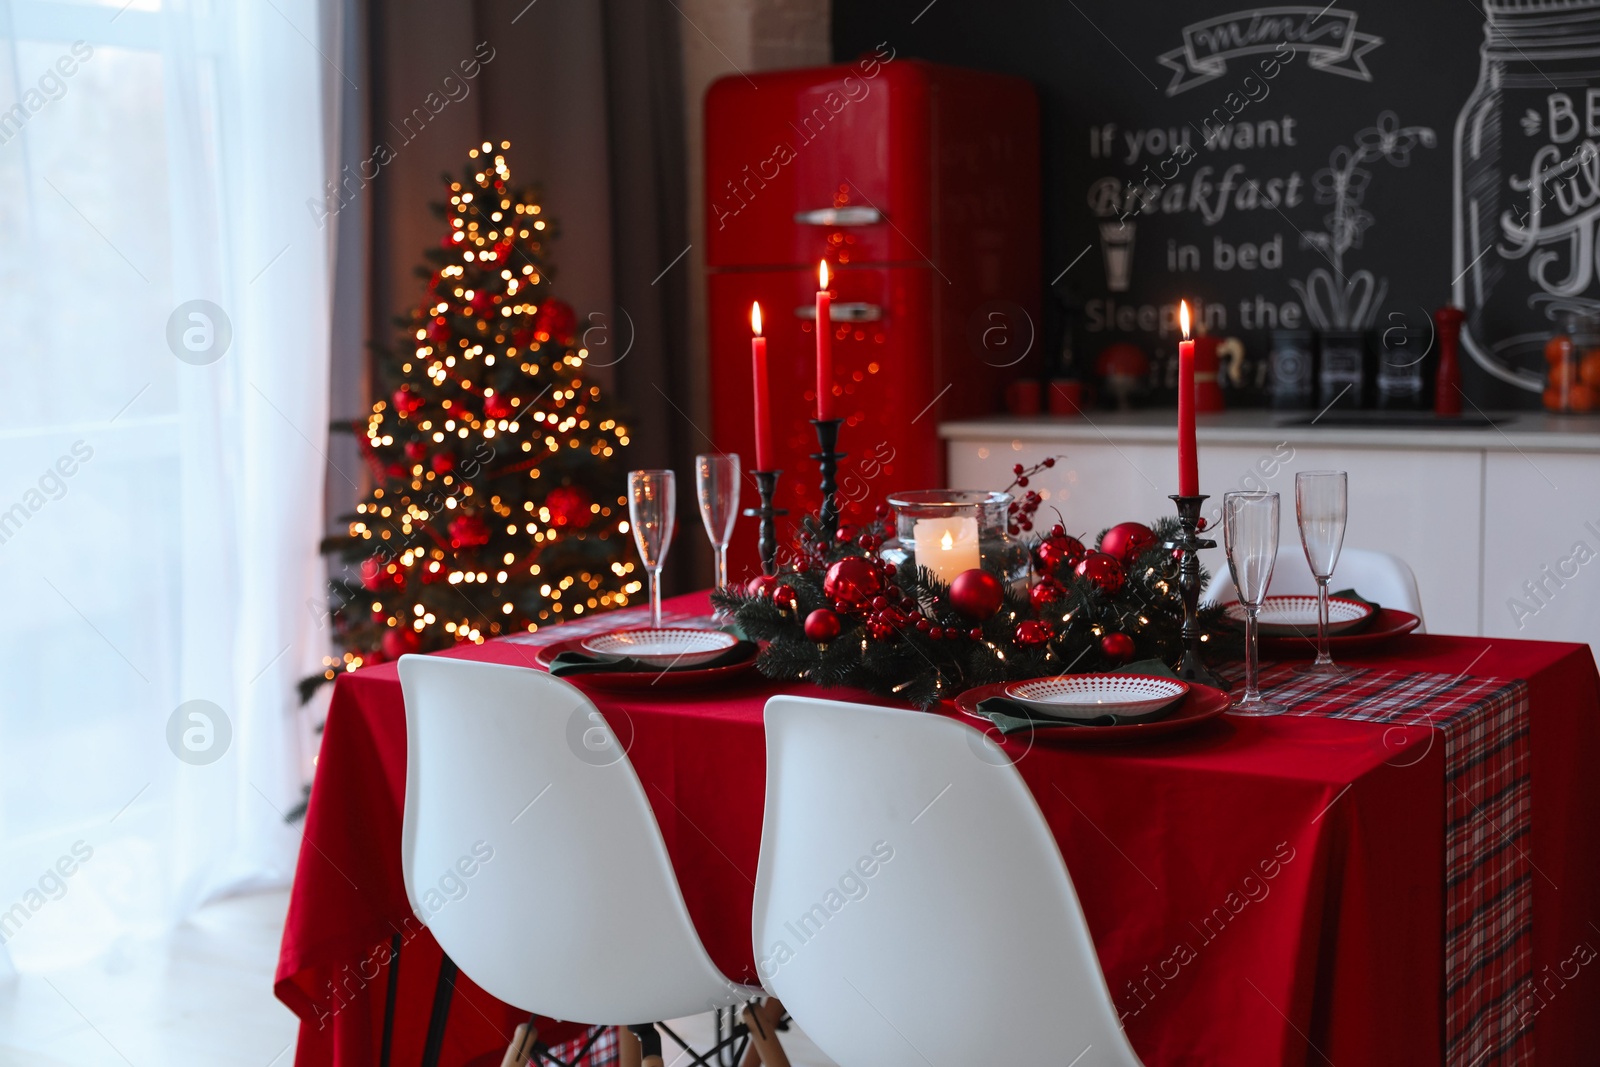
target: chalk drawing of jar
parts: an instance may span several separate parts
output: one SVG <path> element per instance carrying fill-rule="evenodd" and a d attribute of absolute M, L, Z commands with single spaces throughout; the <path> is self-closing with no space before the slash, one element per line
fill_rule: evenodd
<path fill-rule="evenodd" d="M 1487 22 L 1478 84 L 1461 111 L 1456 125 L 1453 244 L 1453 300 L 1467 312 L 1461 342 L 1472 361 L 1493 377 L 1536 395 L 1543 387 L 1542 347 L 1554 324 L 1573 312 L 1600 311 L 1600 280 L 1596 276 L 1596 228 L 1600 223 L 1600 0 L 1486 0 Z"/>

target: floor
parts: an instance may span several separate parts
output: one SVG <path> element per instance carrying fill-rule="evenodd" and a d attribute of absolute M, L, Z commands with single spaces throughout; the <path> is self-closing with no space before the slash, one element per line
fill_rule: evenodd
<path fill-rule="evenodd" d="M 297 1020 L 271 993 L 272 977 L 287 901 L 286 891 L 230 899 L 207 906 L 165 939 L 127 944 L 88 964 L 55 973 L 0 980 L 0 1067 L 290 1067 Z M 783 1040 L 794 1067 L 834 1067 L 793 1027 Z M 692 1043 L 711 1032 L 710 1016 L 674 1022 L 674 1030 Z"/>

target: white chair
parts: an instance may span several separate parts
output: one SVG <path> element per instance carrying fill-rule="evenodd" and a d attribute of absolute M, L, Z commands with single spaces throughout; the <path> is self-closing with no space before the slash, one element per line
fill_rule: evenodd
<path fill-rule="evenodd" d="M 711 961 L 690 918 L 651 807 L 626 753 L 593 703 L 576 687 L 541 670 L 411 654 L 398 661 L 407 719 L 407 770 L 402 843 L 403 876 L 410 905 L 452 961 L 488 993 L 523 1010 L 593 1025 L 639 1025 L 735 1006 L 763 994 L 726 978 Z M 444 1012 L 450 996 L 440 985 Z"/>
<path fill-rule="evenodd" d="M 1397 555 L 1373 550 L 1345 548 L 1341 553 L 1330 582 L 1330 590 L 1353 589 L 1361 595 L 1382 605 L 1415 615 L 1422 621 L 1416 632 L 1425 632 L 1425 622 L 1415 575 L 1407 563 Z M 1269 595 L 1316 595 L 1316 583 L 1302 550 L 1297 544 L 1281 546 L 1268 590 Z M 1206 603 L 1225 603 L 1238 598 L 1224 557 L 1208 586 L 1203 598 Z"/>
<path fill-rule="evenodd" d="M 766 703 L 767 795 L 753 916 L 754 945 L 762 980 L 824 1053 L 844 1067 L 960 1067 L 989 1063 L 1141 1067 L 1120 1026 L 1067 869 L 1049 827 L 1019 774 L 997 746 L 965 724 L 932 714 L 780 695 Z"/>

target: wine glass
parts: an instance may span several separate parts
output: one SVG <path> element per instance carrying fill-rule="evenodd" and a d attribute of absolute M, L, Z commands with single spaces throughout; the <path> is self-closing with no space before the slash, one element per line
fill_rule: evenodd
<path fill-rule="evenodd" d="M 1234 714 L 1260 716 L 1283 714 L 1286 707 L 1262 698 L 1259 687 L 1258 614 L 1265 597 L 1277 557 L 1279 534 L 1279 493 L 1259 492 L 1227 492 L 1223 499 L 1223 531 L 1227 559 L 1237 593 L 1246 614 L 1246 684 L 1244 696 L 1234 703 L 1232 710 Z"/>
<path fill-rule="evenodd" d="M 1295 482 L 1297 515 L 1302 544 L 1318 590 L 1318 619 L 1317 656 L 1313 663 L 1303 668 L 1304 673 L 1326 676 L 1337 676 L 1343 673 L 1332 661 L 1328 637 L 1329 613 L 1329 581 L 1339 556 L 1347 522 L 1347 473 L 1342 471 L 1308 471 L 1297 473 Z"/>
<path fill-rule="evenodd" d="M 696 456 L 696 489 L 701 517 L 714 550 L 715 570 L 715 588 L 724 588 L 728 584 L 727 549 L 739 513 L 740 477 L 741 470 L 740 457 L 735 454 L 702 454 Z"/>
<path fill-rule="evenodd" d="M 630 519 L 636 544 L 648 575 L 652 627 L 660 628 L 662 624 L 660 585 L 660 569 L 667 555 L 675 528 L 676 489 L 674 472 L 669 470 L 638 470 L 629 472 L 628 478 Z"/>

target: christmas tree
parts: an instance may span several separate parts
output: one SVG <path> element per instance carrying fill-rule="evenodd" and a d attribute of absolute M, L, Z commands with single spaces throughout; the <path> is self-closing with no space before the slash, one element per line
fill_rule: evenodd
<path fill-rule="evenodd" d="M 341 564 L 331 582 L 334 629 L 343 657 L 329 657 L 314 684 L 365 664 L 519 631 L 627 604 L 641 586 L 631 557 L 621 452 L 629 434 L 582 375 L 587 350 L 577 345 L 575 314 L 548 294 L 551 276 L 544 257 L 554 229 L 532 189 L 513 189 L 504 151 L 487 142 L 473 151 L 461 179 L 447 178 L 448 202 L 434 206 L 448 226 L 440 247 L 427 251 L 427 297 L 402 324 L 400 342 L 375 362 L 376 401 L 366 419 L 352 427 L 372 472 L 372 489 L 343 522 L 347 530 L 323 545 Z"/>

